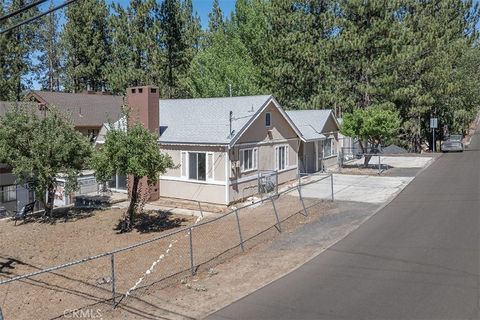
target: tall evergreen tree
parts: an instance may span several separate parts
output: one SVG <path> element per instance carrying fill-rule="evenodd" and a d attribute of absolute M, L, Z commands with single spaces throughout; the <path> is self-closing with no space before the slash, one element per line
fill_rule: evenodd
<path fill-rule="evenodd" d="M 396 58 L 394 48 L 400 27 L 399 22 L 395 17 L 399 6 L 397 1 L 385 1 L 375 0 L 371 1 L 355 0 L 341 0 L 340 5 L 340 14 L 339 33 L 337 41 L 336 59 L 340 59 L 339 75 L 345 85 L 343 93 L 347 111 L 357 108 L 367 108 L 374 104 L 388 103 L 383 96 L 390 91 L 388 66 L 394 62 Z"/>
<path fill-rule="evenodd" d="M 106 75 L 105 67 L 108 63 L 110 54 L 108 24 L 107 19 L 109 15 L 108 8 L 104 0 L 83 0 L 67 7 L 66 14 L 66 22 L 62 38 L 65 54 L 66 80 L 65 89 L 69 91 L 78 92 L 86 89 L 89 87 L 94 90 L 100 90 L 103 86 Z"/>
<path fill-rule="evenodd" d="M 112 91 L 116 93 L 123 93 L 128 86 L 133 86 L 151 84 L 158 84 L 161 78 L 161 51 L 159 41 L 159 32 L 157 16 L 158 8 L 157 3 L 153 0 L 142 1 L 138 0 L 132 0 L 128 8 L 126 9 L 119 5 L 112 5 L 113 13 L 109 20 L 111 35 L 112 54 L 107 69 L 107 77 L 109 86 Z"/>
<path fill-rule="evenodd" d="M 224 28 L 224 20 L 223 13 L 219 4 L 219 0 L 214 0 L 213 3 L 212 10 L 209 14 L 209 31 L 212 33 Z"/>
<path fill-rule="evenodd" d="M 54 91 L 60 91 L 61 63 L 60 37 L 59 30 L 59 16 L 55 11 L 45 16 L 41 23 L 39 31 L 39 44 L 38 48 L 39 52 L 38 59 L 39 62 L 36 68 L 37 79 L 41 85 L 43 90 Z M 49 8 L 53 8 L 53 3 L 51 3 Z"/>
<path fill-rule="evenodd" d="M 400 111 L 404 120 L 404 129 L 405 139 L 411 141 L 414 150 L 418 150 L 422 136 L 429 145 L 431 133 L 429 126 L 429 118 L 434 115 L 439 117 L 441 126 L 452 126 L 456 114 L 461 114 L 455 110 L 471 109 L 479 104 L 465 105 L 465 90 L 470 74 L 461 66 L 468 61 L 462 57 L 469 52 L 474 41 L 475 34 L 469 31 L 473 29 L 478 20 L 478 7 L 474 6 L 472 1 L 446 0 L 432 2 L 416 1 L 403 2 L 402 32 L 398 45 L 401 49 L 401 55 L 394 65 L 395 72 L 393 77 L 396 87 L 391 91 L 392 100 Z M 458 78 L 461 73 L 462 81 Z"/>
<path fill-rule="evenodd" d="M 27 88 L 31 86 L 31 79 L 29 78 L 33 70 L 33 65 L 32 61 L 37 45 L 37 38 L 34 31 L 37 27 L 37 23 L 26 24 L 1 35 L 0 36 L 0 60 L 1 64 L 0 69 L 0 100 L 20 100 L 22 97 L 22 92 Z M 9 18 L 6 22 L 0 24 L 0 27 L 5 28 L 12 25 L 29 18 L 36 14 L 38 10 L 33 8 Z M 11 12 L 25 6 L 28 2 L 24 0 L 11 0 L 7 6 L 1 6 L 5 13 Z"/>
<path fill-rule="evenodd" d="M 167 98 L 174 98 L 183 97 L 187 94 L 182 87 L 182 83 L 185 78 L 188 68 L 193 57 L 189 53 L 191 48 L 191 44 L 187 35 L 187 26 L 185 12 L 185 7 L 182 1 L 178 0 L 164 0 L 160 7 L 159 19 L 160 33 L 160 41 L 163 52 L 163 61 L 164 81 L 161 86 L 162 95 Z"/>
<path fill-rule="evenodd" d="M 299 109 L 332 107 L 332 100 L 336 97 L 335 88 L 331 86 L 332 73 L 331 68 L 331 45 L 335 35 L 334 2 L 329 0 L 321 1 L 307 0 L 301 1 L 287 0 L 272 0 L 269 18 L 271 22 L 271 40 L 269 44 L 270 67 L 269 65 L 271 83 L 270 87 L 274 94 L 285 107 Z"/>

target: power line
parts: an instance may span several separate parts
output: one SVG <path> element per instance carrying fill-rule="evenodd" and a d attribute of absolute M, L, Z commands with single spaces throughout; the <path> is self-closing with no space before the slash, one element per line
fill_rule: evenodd
<path fill-rule="evenodd" d="M 50 9 L 31 18 L 27 19 L 8 28 L 1 31 L 0 30 L 0 34 L 3 34 L 8 32 L 25 24 L 27 24 L 39 19 L 40 18 L 52 12 L 56 11 L 77 1 L 78 0 L 69 0 L 69 1 Z"/>
<path fill-rule="evenodd" d="M 41 4 L 49 0 L 38 0 L 31 3 L 30 4 L 16 10 L 1 17 L 0 18 L 0 22 L 4 20 L 14 16 L 33 7 Z"/>

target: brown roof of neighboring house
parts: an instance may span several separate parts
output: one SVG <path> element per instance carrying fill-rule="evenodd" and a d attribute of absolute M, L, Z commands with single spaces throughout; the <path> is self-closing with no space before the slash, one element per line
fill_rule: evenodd
<path fill-rule="evenodd" d="M 91 93 L 68 93 L 60 92 L 38 91 L 31 91 L 26 98 L 28 100 L 35 100 L 48 106 L 56 106 L 63 113 L 67 113 L 71 118 L 76 127 L 87 126 L 101 126 L 109 121 L 116 122 L 120 117 L 121 113 L 121 109 L 124 103 L 123 97 L 114 95 Z"/>

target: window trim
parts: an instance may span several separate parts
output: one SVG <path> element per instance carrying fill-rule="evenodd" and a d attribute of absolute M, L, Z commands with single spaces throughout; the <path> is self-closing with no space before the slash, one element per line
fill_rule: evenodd
<path fill-rule="evenodd" d="M 280 172 L 281 171 L 286 169 L 289 168 L 290 164 L 289 157 L 289 145 L 287 144 L 283 144 L 281 145 L 275 146 L 274 151 L 275 149 L 275 154 L 274 158 L 275 164 L 274 163 L 275 170 Z M 279 156 L 279 149 L 284 147 L 285 148 L 284 157 L 284 167 L 282 168 L 280 168 L 279 161 L 280 161 Z"/>
<path fill-rule="evenodd" d="M 258 147 L 254 147 L 252 148 L 247 148 L 241 149 L 239 150 L 240 154 L 240 169 L 241 173 L 245 173 L 254 171 L 258 170 Z M 244 165 L 245 163 L 245 152 L 249 151 L 253 152 L 252 153 L 252 167 L 246 169 Z"/>
<path fill-rule="evenodd" d="M 17 200 L 17 187 L 14 183 L 13 185 L 8 185 L 0 186 L 0 193 L 1 191 L 0 198 L 0 203 L 5 203 L 16 202 Z M 8 192 L 14 192 L 15 194 L 15 195 L 14 199 L 6 201 L 5 200 L 5 194 Z M 6 189 L 10 187 L 13 187 L 13 190 L 8 190 Z"/>
<path fill-rule="evenodd" d="M 270 112 L 266 112 L 265 115 L 265 126 L 268 128 L 272 127 L 272 113 Z M 268 115 L 269 124 L 267 124 L 267 117 Z"/>
<path fill-rule="evenodd" d="M 183 180 L 187 180 L 193 182 L 198 182 L 215 181 L 215 169 L 214 165 L 215 161 L 215 152 L 197 151 L 192 151 L 182 150 L 180 153 L 180 177 Z M 197 167 L 198 165 L 198 154 L 205 154 L 205 180 L 193 179 L 190 178 L 189 169 L 190 171 L 190 154 L 197 154 Z M 212 162 L 210 165 L 209 157 L 211 156 Z M 198 169 L 197 171 L 197 178 L 198 176 Z M 211 171 L 208 170 L 211 168 Z"/>
<path fill-rule="evenodd" d="M 322 158 L 325 159 L 336 157 L 338 154 L 337 150 L 334 147 L 334 142 L 335 138 L 333 137 L 329 137 L 331 138 L 327 138 L 323 141 L 322 152 Z M 329 141 L 330 141 L 330 154 L 328 155 L 325 154 L 325 150 L 326 142 Z"/>

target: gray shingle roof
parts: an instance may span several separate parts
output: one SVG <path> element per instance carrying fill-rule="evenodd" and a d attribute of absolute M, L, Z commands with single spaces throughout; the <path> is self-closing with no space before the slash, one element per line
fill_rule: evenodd
<path fill-rule="evenodd" d="M 80 93 L 48 92 L 49 91 L 32 91 L 32 93 L 40 97 L 49 105 L 57 106 L 62 113 L 69 114 L 75 126 L 99 126 L 110 121 L 115 121 L 119 119 L 121 114 L 121 110 L 123 103 L 123 97 L 121 96 L 96 94 Z"/>
<path fill-rule="evenodd" d="M 325 139 L 324 130 L 325 125 L 329 117 L 333 110 L 326 109 L 324 110 L 299 110 L 285 111 L 288 115 L 295 124 L 301 133 L 304 139 L 308 141 L 308 140 Z"/>
<path fill-rule="evenodd" d="M 160 100 L 160 127 L 161 135 L 159 141 L 166 143 L 220 144 L 230 144 L 235 137 L 243 130 L 249 122 L 272 97 L 271 95 L 261 95 L 257 96 L 230 97 L 222 98 L 180 99 Z M 232 131 L 234 130 L 233 136 L 230 135 L 229 128 L 229 111 L 233 111 Z"/>

